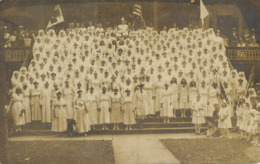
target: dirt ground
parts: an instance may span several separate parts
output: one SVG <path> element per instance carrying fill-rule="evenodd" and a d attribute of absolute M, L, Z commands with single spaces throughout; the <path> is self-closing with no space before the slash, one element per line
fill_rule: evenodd
<path fill-rule="evenodd" d="M 208 138 L 204 139 L 171 139 L 161 140 L 166 147 L 181 163 L 255 163 L 260 162 L 260 147 L 254 146 L 244 140 L 235 139 L 219 138 Z"/>
<path fill-rule="evenodd" d="M 114 156 L 114 152 L 112 146 L 112 141 L 24 141 L 22 142 L 9 142 L 8 157 L 10 164 L 70 164 L 75 163 L 80 164 L 82 163 L 87 164 L 115 164 Z"/>

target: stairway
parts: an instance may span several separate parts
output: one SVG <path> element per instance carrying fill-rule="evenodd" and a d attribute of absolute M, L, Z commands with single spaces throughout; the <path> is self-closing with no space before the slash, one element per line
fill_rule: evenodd
<path fill-rule="evenodd" d="M 170 123 L 167 124 L 163 123 L 163 119 L 161 118 L 146 118 L 144 121 L 143 128 L 141 129 L 136 125 L 132 126 L 133 129 L 131 131 L 127 130 L 125 130 L 125 125 L 121 124 L 119 125 L 120 129 L 118 130 L 113 130 L 113 125 L 108 125 L 109 130 L 102 130 L 102 125 L 96 125 L 96 129 L 89 132 L 90 135 L 109 134 L 149 134 L 170 133 L 194 133 L 194 124 L 192 124 L 191 120 L 193 119 L 189 118 L 182 118 L 176 117 L 178 118 L 172 118 L 170 119 Z M 29 124 L 24 127 L 22 132 L 20 132 L 15 136 L 38 136 L 55 135 L 55 133 L 51 132 L 51 127 L 38 122 L 39 123 L 33 123 Z M 206 124 L 202 124 L 202 132 L 206 130 Z"/>

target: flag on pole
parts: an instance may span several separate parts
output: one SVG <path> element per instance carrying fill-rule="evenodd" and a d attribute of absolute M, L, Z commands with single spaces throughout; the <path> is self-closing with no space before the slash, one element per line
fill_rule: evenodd
<path fill-rule="evenodd" d="M 55 5 L 52 15 L 51 19 L 48 23 L 47 28 L 49 28 L 64 21 L 64 18 L 61 10 L 60 5 Z"/>
<path fill-rule="evenodd" d="M 203 0 L 200 0 L 200 18 L 202 22 L 202 27 L 204 24 L 204 19 L 209 15 L 208 11 L 205 6 L 203 2 Z"/>
<path fill-rule="evenodd" d="M 142 6 L 138 4 L 134 4 L 133 13 L 135 15 L 142 17 Z"/>

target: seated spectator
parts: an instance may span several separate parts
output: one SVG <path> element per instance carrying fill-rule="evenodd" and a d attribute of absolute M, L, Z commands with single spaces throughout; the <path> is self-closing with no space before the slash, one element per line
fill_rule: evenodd
<path fill-rule="evenodd" d="M 246 43 L 244 42 L 243 38 L 240 37 L 239 40 L 238 44 L 237 42 L 237 47 L 246 47 Z"/>
<path fill-rule="evenodd" d="M 252 38 L 252 40 L 250 44 L 249 43 L 249 47 L 259 47 L 259 45 L 256 41 L 255 35 L 254 35 L 250 38 Z"/>
<path fill-rule="evenodd" d="M 233 28 L 232 32 L 232 36 L 231 36 L 229 45 L 232 47 L 236 47 L 239 41 L 239 37 L 238 37 L 236 28 Z"/>

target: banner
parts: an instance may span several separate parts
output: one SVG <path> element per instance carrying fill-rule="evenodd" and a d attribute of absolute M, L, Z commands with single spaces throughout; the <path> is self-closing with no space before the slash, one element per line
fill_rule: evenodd
<path fill-rule="evenodd" d="M 205 6 L 202 0 L 200 0 L 200 18 L 202 22 L 202 28 L 204 25 L 204 19 L 209 15 L 208 11 Z"/>
<path fill-rule="evenodd" d="M 64 18 L 61 10 L 60 5 L 56 5 L 54 8 L 53 13 L 51 19 L 48 23 L 47 28 L 49 28 L 60 23 L 64 21 Z"/>

